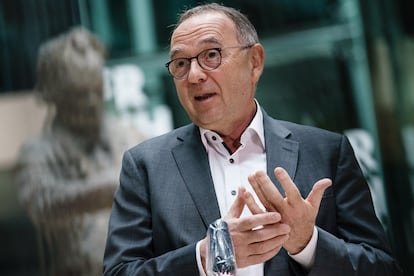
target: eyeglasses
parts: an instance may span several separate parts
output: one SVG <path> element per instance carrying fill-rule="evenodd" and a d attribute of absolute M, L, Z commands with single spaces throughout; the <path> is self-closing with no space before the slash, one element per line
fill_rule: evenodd
<path fill-rule="evenodd" d="M 202 69 L 207 71 L 211 71 L 217 68 L 221 65 L 222 59 L 222 53 L 221 55 L 222 50 L 232 48 L 238 48 L 245 49 L 252 48 L 253 44 L 249 45 L 241 46 L 234 46 L 222 48 L 210 48 L 202 51 L 195 56 L 187 58 L 177 58 L 173 59 L 165 64 L 169 72 L 174 78 L 179 79 L 183 79 L 187 78 L 191 65 L 192 60 L 195 58 Z"/>

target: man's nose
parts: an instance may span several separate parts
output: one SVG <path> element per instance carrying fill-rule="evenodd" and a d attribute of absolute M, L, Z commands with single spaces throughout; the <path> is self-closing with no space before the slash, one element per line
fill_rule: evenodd
<path fill-rule="evenodd" d="M 190 62 L 188 75 L 187 77 L 189 82 L 192 83 L 198 83 L 206 79 L 206 75 L 205 72 L 199 64 L 197 60 L 197 58 L 193 58 Z"/>

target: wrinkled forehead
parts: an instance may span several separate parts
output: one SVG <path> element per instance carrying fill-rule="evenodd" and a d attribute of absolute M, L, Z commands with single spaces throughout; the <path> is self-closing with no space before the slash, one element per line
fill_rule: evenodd
<path fill-rule="evenodd" d="M 188 48 L 201 47 L 204 45 L 213 45 L 218 47 L 229 44 L 237 44 L 237 34 L 234 22 L 224 14 L 217 12 L 208 12 L 200 14 L 194 15 L 181 23 L 174 31 L 171 38 L 170 51 L 170 56 L 174 56 L 178 52 Z"/>

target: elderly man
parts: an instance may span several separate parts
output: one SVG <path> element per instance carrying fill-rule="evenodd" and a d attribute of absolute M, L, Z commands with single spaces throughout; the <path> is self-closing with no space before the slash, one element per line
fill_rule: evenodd
<path fill-rule="evenodd" d="M 207 4 L 192 8 L 181 15 L 171 37 L 170 60 L 166 65 L 174 80 L 179 100 L 191 119 L 191 124 L 145 142 L 127 151 L 124 155 L 119 187 L 116 192 L 109 225 L 109 230 L 104 262 L 104 275 L 205 275 L 206 269 L 207 227 L 221 216 L 226 220 L 233 241 L 238 275 L 398 275 L 400 271 L 390 252 L 384 232 L 374 212 L 369 190 L 346 136 L 314 128 L 276 120 L 269 117 L 255 98 L 256 87 L 264 67 L 264 50 L 252 25 L 244 15 L 234 9 L 216 4 Z"/>

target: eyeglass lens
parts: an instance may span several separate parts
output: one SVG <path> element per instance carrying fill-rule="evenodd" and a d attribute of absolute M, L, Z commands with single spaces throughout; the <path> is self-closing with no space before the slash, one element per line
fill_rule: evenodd
<path fill-rule="evenodd" d="M 221 57 L 220 48 L 214 48 L 212 49 L 207 49 L 199 53 L 197 56 L 189 58 L 178 58 L 171 61 L 168 65 L 169 71 L 173 77 L 178 78 L 184 78 L 189 71 L 191 66 L 191 59 L 196 58 L 199 65 L 202 69 L 207 70 L 213 70 L 217 68 L 221 63 Z"/>

